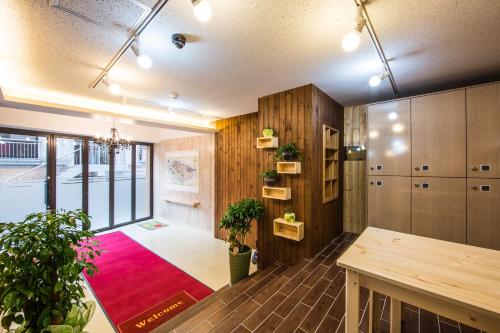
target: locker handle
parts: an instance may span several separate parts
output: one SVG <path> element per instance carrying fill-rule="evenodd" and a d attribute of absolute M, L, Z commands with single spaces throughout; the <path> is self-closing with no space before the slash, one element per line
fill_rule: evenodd
<path fill-rule="evenodd" d="M 419 189 L 420 185 L 419 183 L 415 183 L 414 185 L 417 189 L 418 187 Z"/>
<path fill-rule="evenodd" d="M 373 165 L 372 167 L 371 165 L 370 170 L 372 170 L 373 172 L 374 168 Z"/>
<path fill-rule="evenodd" d="M 479 189 L 478 186 L 474 185 L 473 184 L 470 188 L 475 191 L 477 191 Z"/>
<path fill-rule="evenodd" d="M 414 168 L 416 171 L 419 171 L 420 169 L 418 166 Z"/>
<path fill-rule="evenodd" d="M 370 181 L 370 185 L 374 185 L 376 183 L 374 181 Z"/>
<path fill-rule="evenodd" d="M 478 168 L 475 166 L 474 166 L 470 169 L 473 171 L 478 171 Z"/>

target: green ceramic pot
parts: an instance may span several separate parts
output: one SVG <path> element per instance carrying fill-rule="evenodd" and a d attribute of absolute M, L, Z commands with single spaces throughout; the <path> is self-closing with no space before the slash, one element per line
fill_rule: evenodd
<path fill-rule="evenodd" d="M 236 283 L 249 275 L 249 269 L 252 250 L 248 246 L 244 246 L 244 251 L 234 255 L 229 251 L 230 278 L 231 285 L 237 284 Z"/>

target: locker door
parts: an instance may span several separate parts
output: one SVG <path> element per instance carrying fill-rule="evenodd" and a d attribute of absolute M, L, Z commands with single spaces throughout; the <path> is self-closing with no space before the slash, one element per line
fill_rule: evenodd
<path fill-rule="evenodd" d="M 467 243 L 471 245 L 500 250 L 500 179 L 490 179 L 468 178 L 467 183 Z"/>
<path fill-rule="evenodd" d="M 368 225 L 374 227 L 409 233 L 411 221 L 411 177 L 391 176 L 369 176 L 368 183 Z"/>
<path fill-rule="evenodd" d="M 377 104 L 368 106 L 368 169 L 369 175 L 388 175 L 411 176 L 411 147 L 410 124 L 410 99 Z"/>
<path fill-rule="evenodd" d="M 448 92 L 419 97 L 411 99 L 412 137 L 412 176 L 466 177 L 466 125 L 465 102 L 465 89 Z"/>
<path fill-rule="evenodd" d="M 500 123 L 500 83 L 466 89 L 467 97 L 467 153 L 468 157 L 467 168 L 467 173 L 468 177 L 490 178 L 500 178 L 500 137 L 499 133 Z"/>
<path fill-rule="evenodd" d="M 466 243 L 466 178 L 461 178 L 412 177 L 412 233 L 417 235 L 462 243 Z"/>

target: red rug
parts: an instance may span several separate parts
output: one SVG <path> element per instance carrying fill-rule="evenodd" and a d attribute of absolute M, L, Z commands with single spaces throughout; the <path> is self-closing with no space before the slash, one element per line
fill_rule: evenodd
<path fill-rule="evenodd" d="M 164 322 L 172 317 L 213 292 L 210 288 L 152 252 L 121 232 L 115 232 L 95 237 L 104 251 L 101 256 L 96 259 L 95 263 L 99 270 L 93 277 L 85 276 L 98 300 L 109 318 L 123 333 L 134 332 L 126 328 L 130 326 L 130 321 L 138 320 L 140 326 L 141 318 L 149 319 L 149 312 L 166 309 L 176 304 L 173 308 L 154 320 L 154 327 L 147 325 L 138 331 L 146 332 Z M 122 329 L 121 324 L 126 324 Z"/>

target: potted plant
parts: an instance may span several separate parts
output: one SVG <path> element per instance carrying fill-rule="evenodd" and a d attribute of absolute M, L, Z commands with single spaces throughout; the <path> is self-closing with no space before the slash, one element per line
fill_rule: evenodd
<path fill-rule="evenodd" d="M 267 186 L 274 186 L 278 183 L 279 177 L 279 176 L 276 170 L 266 170 L 262 175 L 264 182 Z"/>
<path fill-rule="evenodd" d="M 276 151 L 275 155 L 275 159 L 279 161 L 279 160 L 290 161 L 295 159 L 299 159 L 301 158 L 301 154 L 295 143 L 289 143 L 291 144 L 286 144 L 279 147 Z"/>
<path fill-rule="evenodd" d="M 273 129 L 267 128 L 266 127 L 263 131 L 263 136 L 266 137 L 272 137 L 274 133 Z"/>
<path fill-rule="evenodd" d="M 8 331 L 13 325 L 18 326 L 15 333 L 55 332 L 80 332 L 90 319 L 95 308 L 95 304 L 81 302 L 84 296 L 82 270 L 92 276 L 98 269 L 91 261 L 102 253 L 96 241 L 92 240 L 94 233 L 90 230 L 90 218 L 80 210 L 66 212 L 64 211 L 29 214 L 23 222 L 0 224 L 0 313 L 3 318 L 1 323 Z"/>
<path fill-rule="evenodd" d="M 296 218 L 295 214 L 292 209 L 291 207 L 289 208 L 287 208 L 284 215 L 284 220 L 290 223 L 291 223 L 295 222 L 295 218 Z"/>
<path fill-rule="evenodd" d="M 231 286 L 248 275 L 251 255 L 252 251 L 250 247 L 244 243 L 247 235 L 250 230 L 252 221 L 257 221 L 264 215 L 264 208 L 262 204 L 255 199 L 250 198 L 246 198 L 229 205 L 224 215 L 220 221 L 220 228 L 224 229 L 228 232 L 229 252 L 230 276 Z"/>

